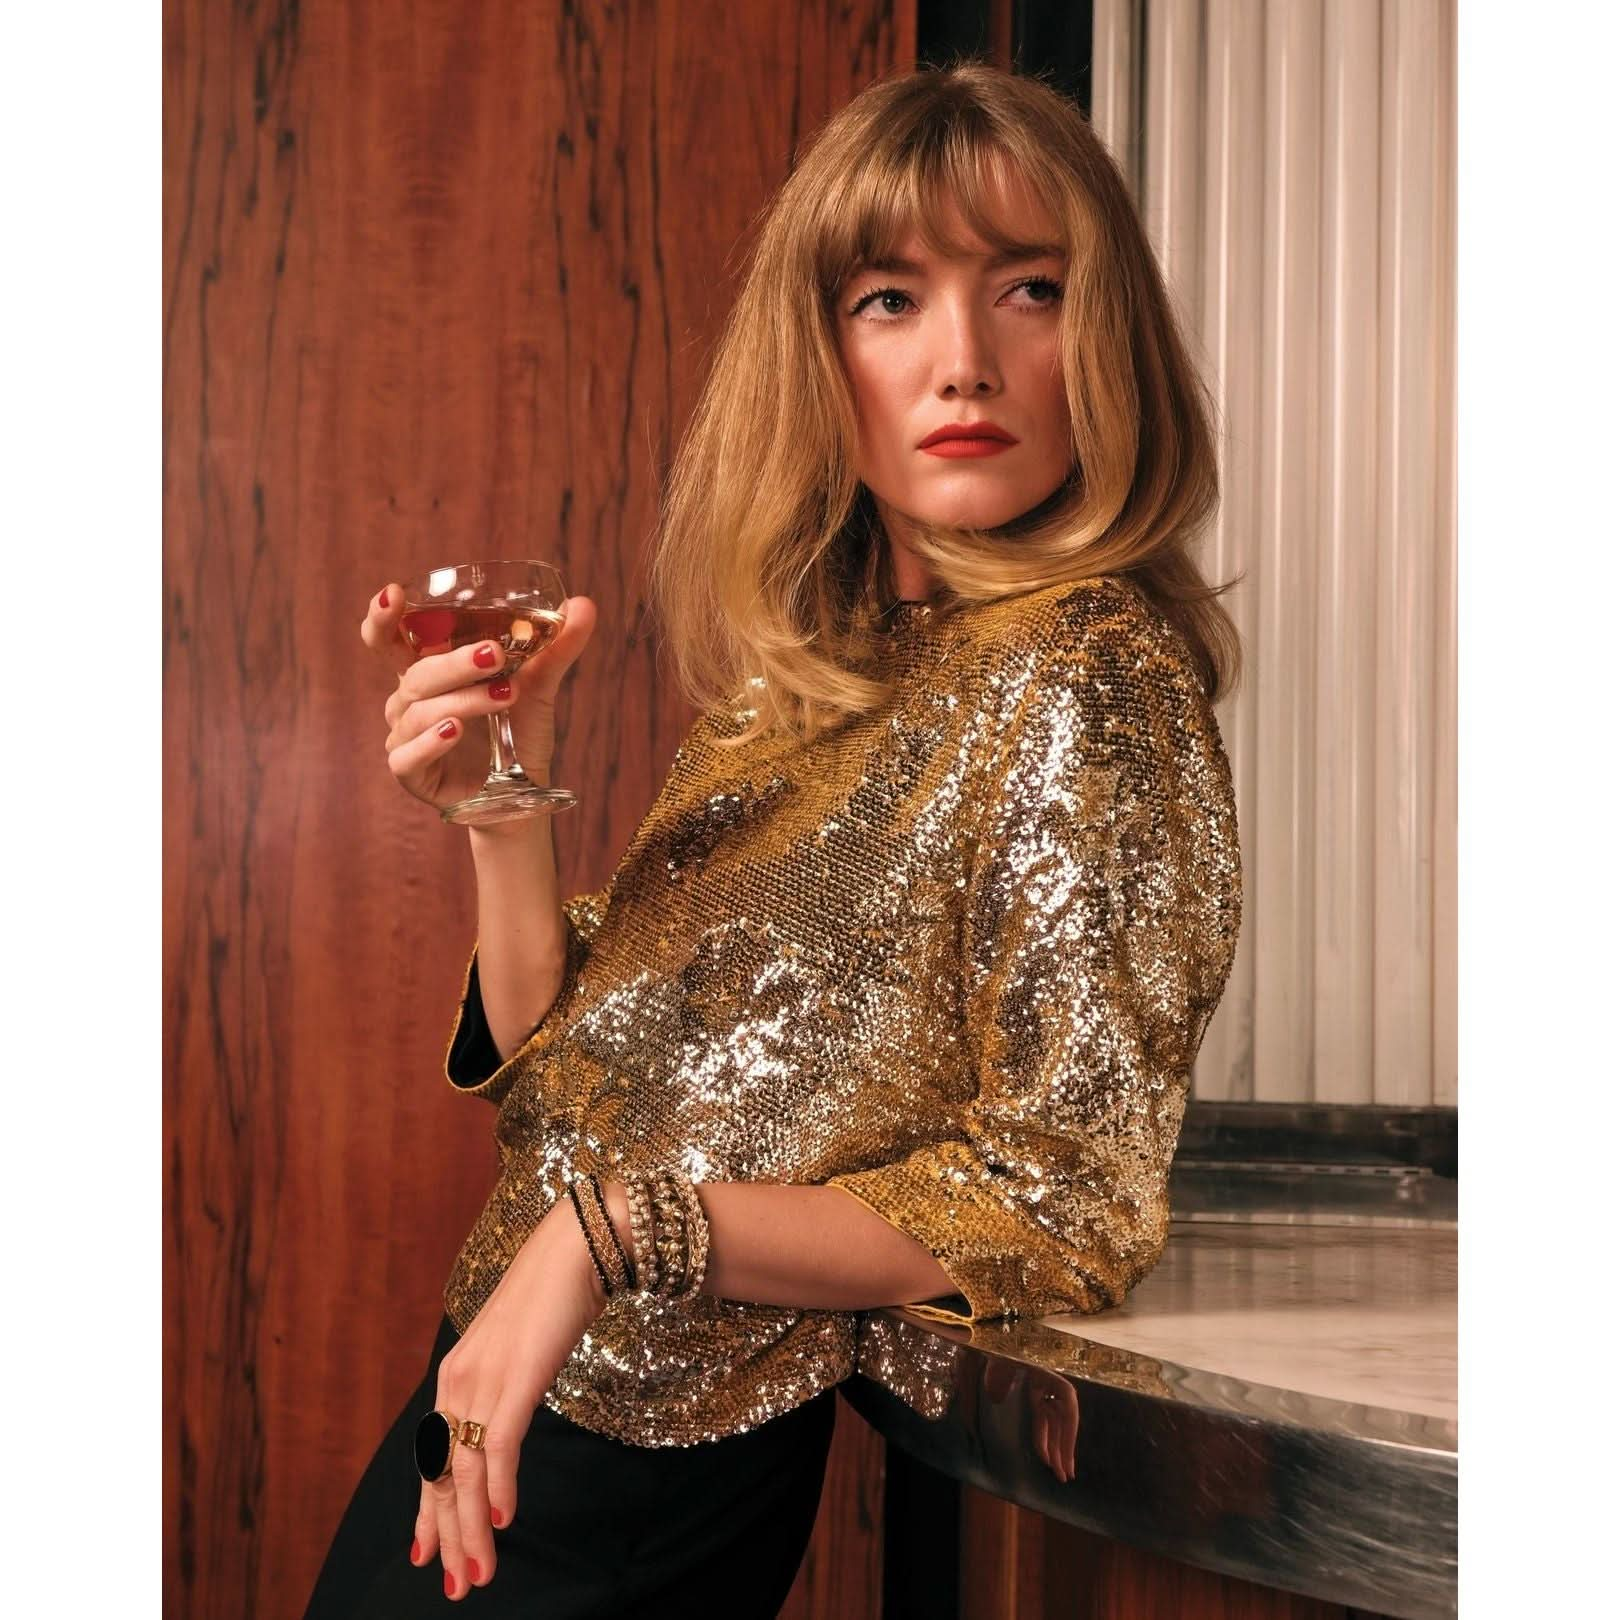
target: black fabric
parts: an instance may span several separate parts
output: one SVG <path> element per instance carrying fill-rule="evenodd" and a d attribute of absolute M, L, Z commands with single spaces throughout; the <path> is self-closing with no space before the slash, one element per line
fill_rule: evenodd
<path fill-rule="evenodd" d="M 477 952 L 471 958 L 464 1015 L 458 1021 L 447 1062 L 447 1075 L 457 1086 L 470 1087 L 483 1083 L 500 1067 L 502 1060 L 486 1021 L 479 982 Z"/>
<path fill-rule="evenodd" d="M 426 1375 L 407 1402 L 365 1471 L 338 1527 L 303 1620 L 407 1620 L 459 1610 L 505 1620 L 609 1620 L 640 1616 L 773 1620 L 792 1586 L 814 1526 L 836 1414 L 834 1388 L 750 1431 L 689 1447 L 635 1447 L 590 1431 L 541 1406 L 520 1449 L 516 1521 L 493 1532 L 498 1562 L 493 1580 L 452 1604 L 444 1595 L 442 1566 L 436 1556 L 419 1568 L 408 1560 L 421 1491 L 411 1452 L 416 1423 L 435 1402 L 438 1363 L 457 1338 L 448 1316 L 441 1321 Z"/>

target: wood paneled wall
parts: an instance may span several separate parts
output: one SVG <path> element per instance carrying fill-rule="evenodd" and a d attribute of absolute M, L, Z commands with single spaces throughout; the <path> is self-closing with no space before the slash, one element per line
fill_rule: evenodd
<path fill-rule="evenodd" d="M 693 403 L 753 217 L 816 124 L 867 82 L 914 59 L 915 0 L 806 0 L 797 6 L 493 0 L 348 0 L 342 5 L 166 0 L 164 61 L 165 965 L 165 1614 L 296 1617 L 360 1467 L 424 1369 L 447 1269 L 494 1176 L 490 1109 L 452 1094 L 437 1074 L 476 917 L 465 837 L 399 791 L 384 764 L 382 704 L 392 682 L 357 635 L 367 597 L 390 577 L 474 555 L 543 555 L 600 608 L 598 634 L 566 685 L 556 772 L 582 799 L 558 824 L 559 862 L 570 893 L 603 882 L 654 792 L 690 716 L 656 672 L 641 585 L 658 488 Z M 839 1583 L 872 1559 L 874 1443 L 843 1411 L 823 1520 L 795 1612 L 855 1615 L 874 1582 Z M 833 1533 L 867 1538 L 834 1554 Z"/>

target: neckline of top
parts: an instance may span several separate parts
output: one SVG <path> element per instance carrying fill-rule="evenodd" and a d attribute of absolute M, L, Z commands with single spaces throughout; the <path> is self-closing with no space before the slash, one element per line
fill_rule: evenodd
<path fill-rule="evenodd" d="M 895 599 L 880 611 L 879 618 L 891 622 L 931 616 L 934 611 L 934 603 L 928 599 Z"/>
<path fill-rule="evenodd" d="M 931 634 L 933 626 L 938 622 L 933 603 L 920 599 L 899 599 L 879 611 L 876 628 L 880 642 L 891 646 L 908 645 Z"/>

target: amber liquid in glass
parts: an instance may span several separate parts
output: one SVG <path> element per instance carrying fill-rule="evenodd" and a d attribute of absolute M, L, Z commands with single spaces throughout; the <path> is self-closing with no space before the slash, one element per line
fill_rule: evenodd
<path fill-rule="evenodd" d="M 538 608 L 512 608 L 495 605 L 451 605 L 411 608 L 401 618 L 401 630 L 417 659 L 489 640 L 497 642 L 505 652 L 504 667 L 478 679 L 488 681 L 510 676 L 535 652 L 551 642 L 565 618 L 560 612 Z"/>

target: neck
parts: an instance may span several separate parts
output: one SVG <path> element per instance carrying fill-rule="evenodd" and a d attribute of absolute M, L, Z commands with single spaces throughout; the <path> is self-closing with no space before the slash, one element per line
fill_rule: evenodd
<path fill-rule="evenodd" d="M 912 527 L 908 518 L 879 500 L 877 504 L 883 526 L 888 553 L 889 569 L 896 598 L 900 600 L 922 601 L 932 596 L 937 582 L 925 563 L 912 551 L 908 542 Z"/>

